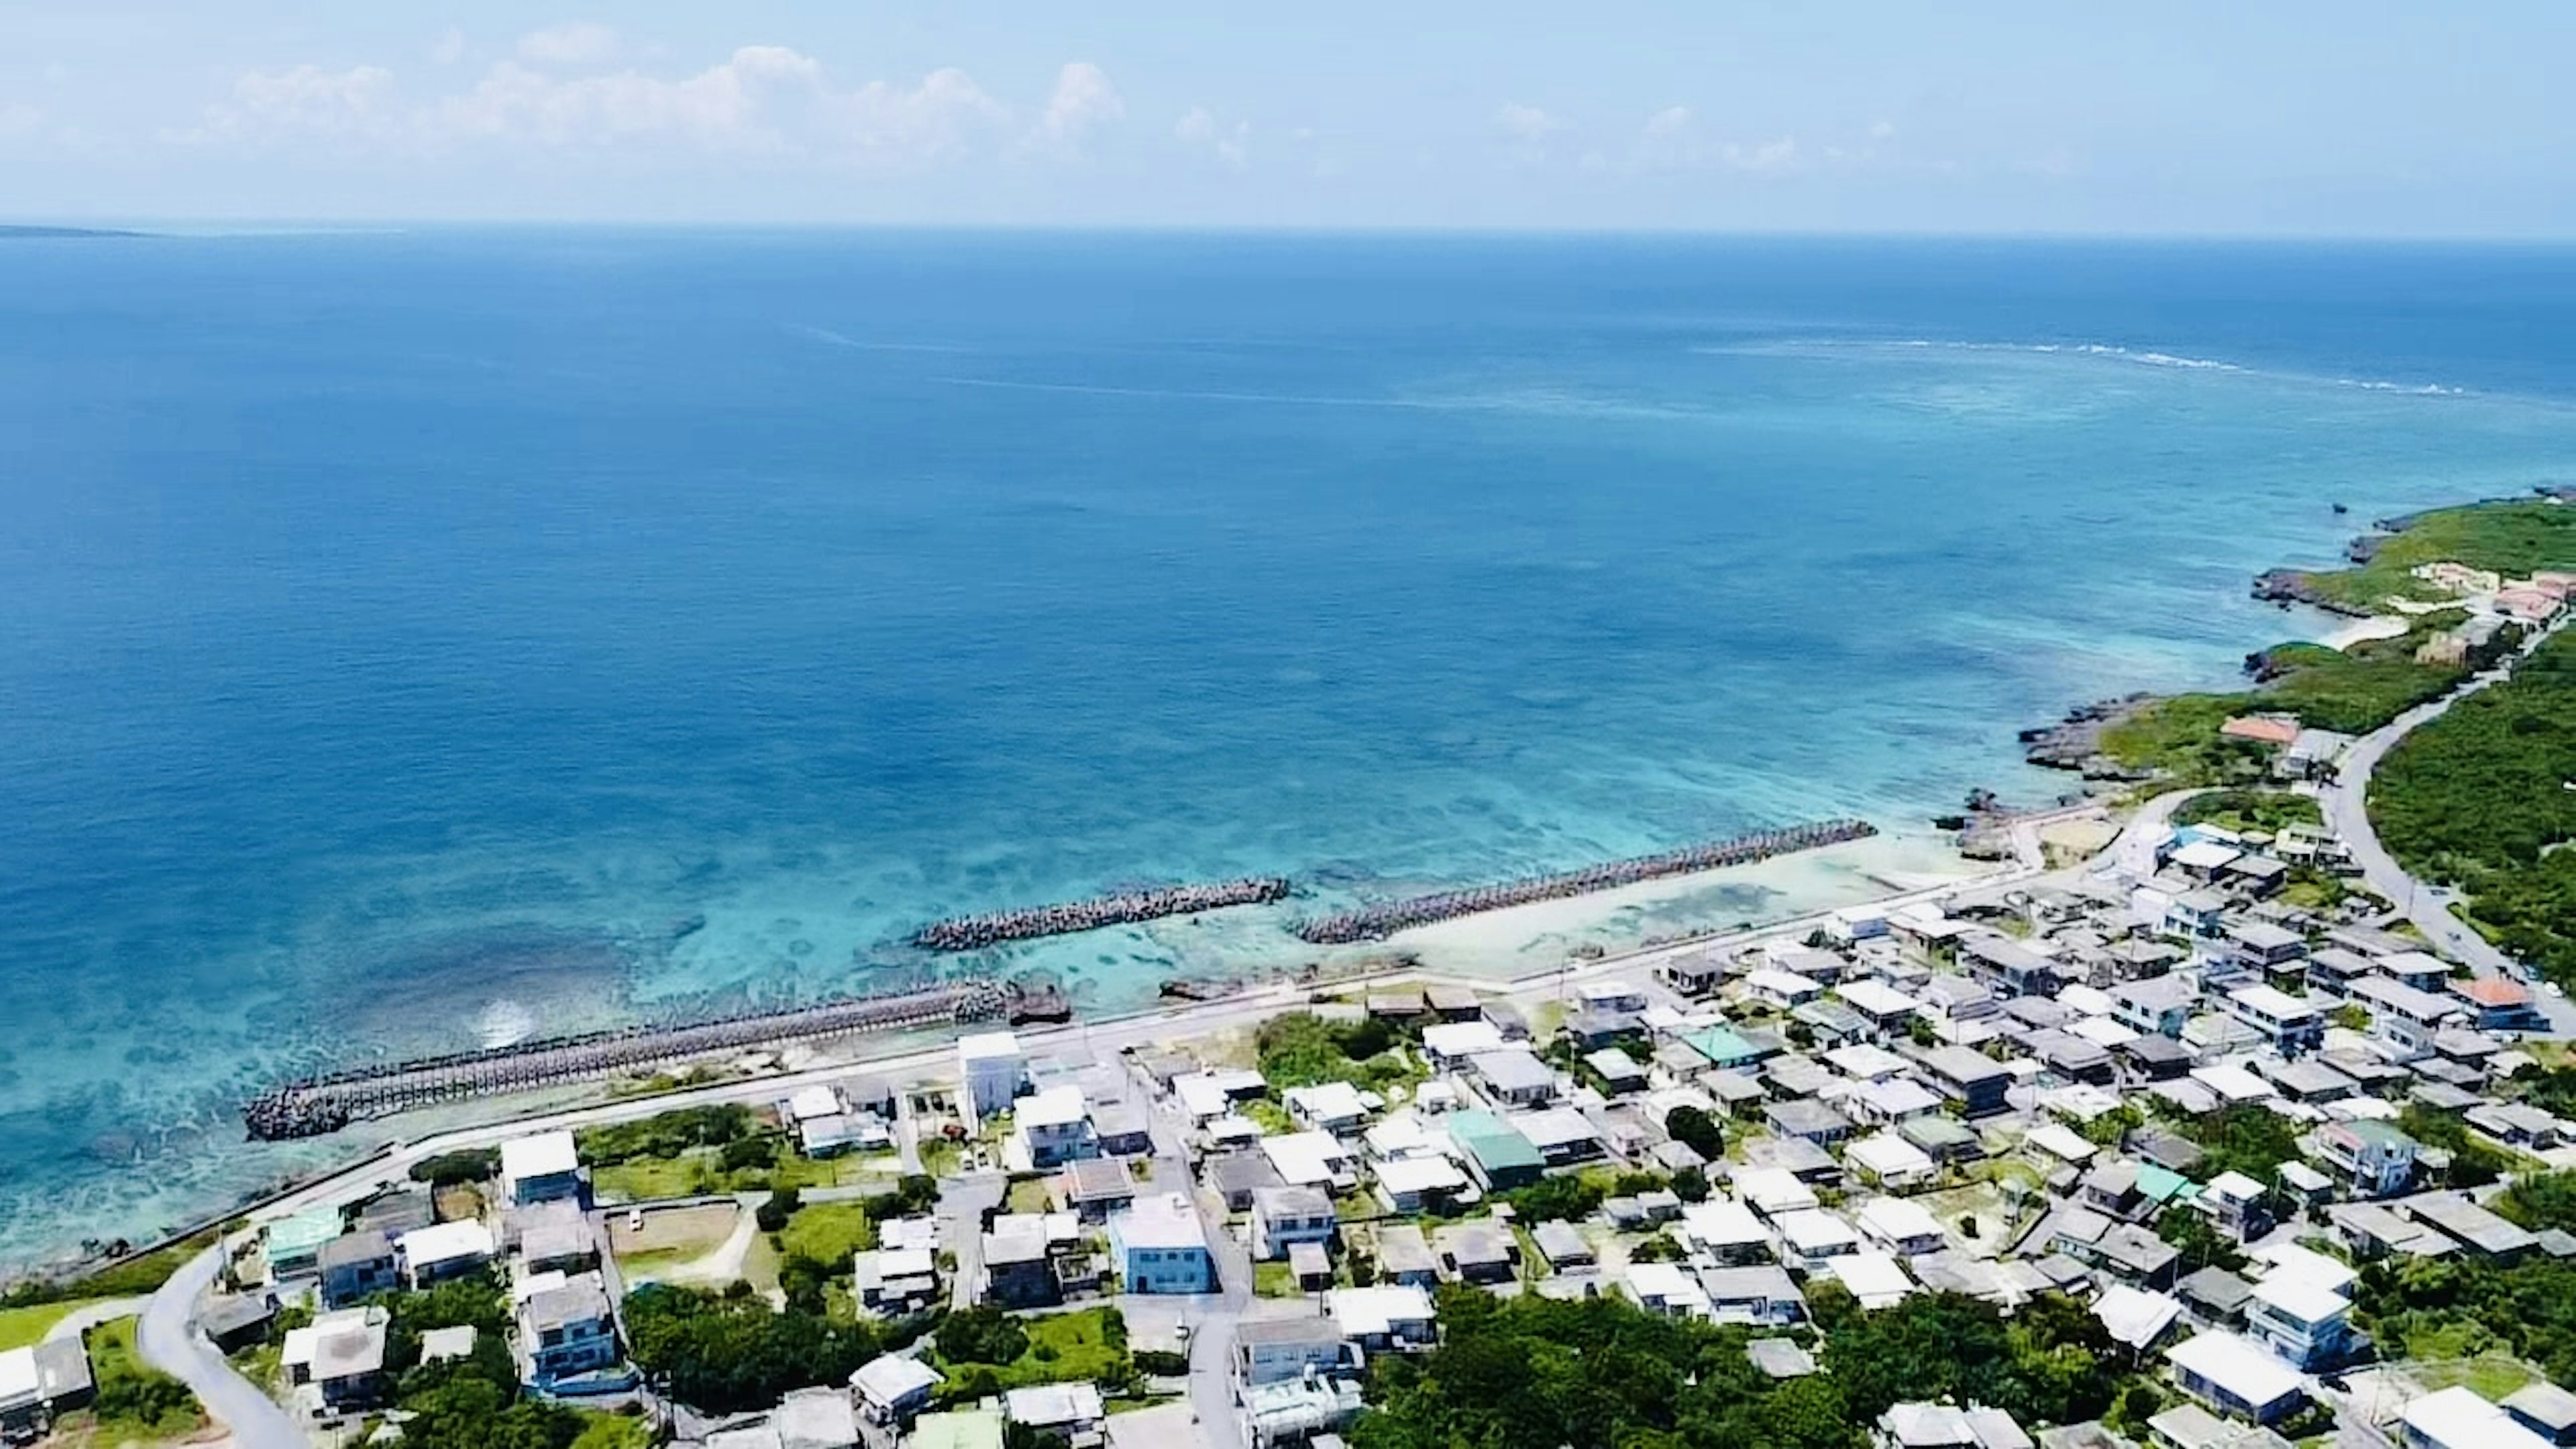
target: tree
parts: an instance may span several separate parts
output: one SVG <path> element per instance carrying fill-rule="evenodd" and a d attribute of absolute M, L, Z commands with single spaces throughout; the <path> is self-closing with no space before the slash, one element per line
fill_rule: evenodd
<path fill-rule="evenodd" d="M 2179 1206 L 2167 1209 L 2156 1222 L 2158 1238 L 2177 1249 L 2185 1272 L 2213 1266 L 2233 1272 L 2242 1268 L 2247 1260 L 2236 1244 L 2217 1228 L 2206 1215 L 2192 1208 Z"/>
<path fill-rule="evenodd" d="M 469 1149 L 432 1156 L 413 1164 L 407 1175 L 413 1180 L 439 1189 L 488 1180 L 497 1175 L 500 1161 L 499 1149 Z"/>
<path fill-rule="evenodd" d="M 1019 1359 L 1028 1349 L 1029 1339 L 1017 1321 L 992 1304 L 980 1304 L 965 1311 L 949 1313 L 934 1332 L 933 1341 L 941 1358 L 956 1364 L 979 1363 L 1005 1366 Z"/>
<path fill-rule="evenodd" d="M 773 1312 L 755 1297 L 733 1298 L 656 1283 L 629 1294 L 625 1305 L 632 1361 L 666 1394 L 698 1409 L 721 1414 L 766 1407 L 792 1388 L 841 1383 L 879 1351 L 881 1338 L 867 1325 L 835 1323 L 819 1315 L 799 1311 Z"/>
<path fill-rule="evenodd" d="M 801 1192 L 793 1187 L 773 1189 L 768 1199 L 755 1210 L 755 1226 L 760 1232 L 772 1234 L 782 1232 L 801 1206 Z"/>
<path fill-rule="evenodd" d="M 1523 1222 L 1576 1221 L 1586 1218 L 1598 1209 L 1605 1195 L 1600 1185 L 1575 1175 L 1546 1176 L 1533 1183 L 1502 1195 Z"/>
<path fill-rule="evenodd" d="M 1703 1109 L 1686 1104 L 1670 1109 L 1663 1124 L 1669 1136 L 1689 1147 L 1705 1159 L 1714 1161 L 1723 1156 L 1724 1141 L 1722 1129 L 1712 1116 Z"/>
<path fill-rule="evenodd" d="M 1674 1173 L 1671 1182 L 1671 1189 L 1684 1203 L 1698 1203 L 1708 1199 L 1712 1191 L 1711 1184 L 1705 1171 L 1698 1167 L 1685 1167 Z"/>

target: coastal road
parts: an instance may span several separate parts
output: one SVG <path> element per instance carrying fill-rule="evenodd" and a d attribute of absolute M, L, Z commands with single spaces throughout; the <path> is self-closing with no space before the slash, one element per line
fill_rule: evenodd
<path fill-rule="evenodd" d="M 2524 980 L 2523 968 L 2450 911 L 2458 893 L 2413 876 L 2382 846 L 2368 815 L 2367 796 L 2371 778 L 2388 751 L 2411 731 L 2447 712 L 2453 704 L 2509 677 L 2514 663 L 2566 625 L 2564 619 L 2526 639 L 2520 654 L 2440 698 L 2414 708 L 2350 745 L 2339 760 L 2336 778 L 2320 792 L 2327 820 L 2348 850 L 2370 888 L 2391 901 L 2440 953 L 2467 965 L 2479 976 Z M 2547 1018 L 2549 1036 L 2576 1036 L 2576 1003 L 2535 990 L 2533 1004 Z"/>
<path fill-rule="evenodd" d="M 188 1263 L 149 1298 L 140 1317 L 136 1348 L 146 1363 L 183 1381 L 213 1418 L 229 1431 L 235 1449 L 309 1449 L 309 1440 L 288 1413 L 235 1371 L 195 1326 L 195 1304 L 217 1276 L 225 1249 L 219 1242 Z"/>

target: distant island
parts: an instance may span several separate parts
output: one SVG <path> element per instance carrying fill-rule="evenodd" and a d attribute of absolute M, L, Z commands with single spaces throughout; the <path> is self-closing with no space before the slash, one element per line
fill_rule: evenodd
<path fill-rule="evenodd" d="M 134 230 L 61 226 L 0 224 L 0 240 L 77 239 L 132 238 L 145 237 L 153 234 Z"/>

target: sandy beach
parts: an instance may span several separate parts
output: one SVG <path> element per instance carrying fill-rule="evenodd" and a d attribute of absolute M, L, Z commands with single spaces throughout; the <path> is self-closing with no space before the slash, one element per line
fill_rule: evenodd
<path fill-rule="evenodd" d="M 2001 867 L 1965 860 L 1939 835 L 1882 835 L 1752 864 L 1645 882 L 1624 888 L 1481 913 L 1399 933 L 1389 945 L 1417 954 L 1428 968 L 1505 978 L 1560 966 L 1575 947 L 1629 948 L 1651 937 L 1673 937 L 1748 923 L 1757 925 L 1927 887 L 1972 880 Z"/>
<path fill-rule="evenodd" d="M 2400 616 L 2383 614 L 2361 619 L 2341 619 L 2335 627 L 2318 641 L 2337 650 L 2346 650 L 2359 643 L 2402 636 L 2410 627 L 2409 621 Z"/>

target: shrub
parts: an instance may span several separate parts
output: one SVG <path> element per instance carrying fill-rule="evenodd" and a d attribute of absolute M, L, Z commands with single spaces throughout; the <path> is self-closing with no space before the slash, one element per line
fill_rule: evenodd
<path fill-rule="evenodd" d="M 768 1199 L 755 1210 L 755 1226 L 763 1233 L 780 1233 L 802 1204 L 799 1189 L 789 1187 L 773 1190 Z"/>
<path fill-rule="evenodd" d="M 498 1149 L 472 1149 L 440 1154 L 413 1164 L 408 1174 L 412 1181 L 442 1188 L 489 1180 L 499 1172 L 500 1156 Z"/>

